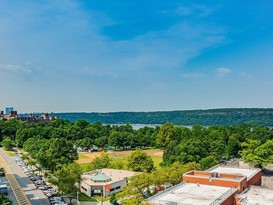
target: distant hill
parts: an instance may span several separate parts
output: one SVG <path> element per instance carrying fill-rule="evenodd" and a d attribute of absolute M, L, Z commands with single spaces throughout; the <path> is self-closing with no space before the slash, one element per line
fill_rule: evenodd
<path fill-rule="evenodd" d="M 49 115 L 56 115 L 62 119 L 66 119 L 73 122 L 79 119 L 85 119 L 92 123 L 97 121 L 102 123 L 113 124 L 122 124 L 126 123 L 133 124 L 162 124 L 166 122 L 170 122 L 177 125 L 202 125 L 206 126 L 221 125 L 228 125 L 251 124 L 270 126 L 273 126 L 273 108 L 264 109 L 258 108 L 229 108 L 227 109 L 220 109 L 198 110 L 174 111 L 141 112 L 120 112 L 98 113 L 52 113 Z"/>

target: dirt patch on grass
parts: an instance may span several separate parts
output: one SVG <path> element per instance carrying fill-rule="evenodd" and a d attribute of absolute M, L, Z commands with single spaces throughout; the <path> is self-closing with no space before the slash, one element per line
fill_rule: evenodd
<path fill-rule="evenodd" d="M 90 152 L 92 153 L 85 152 L 81 152 L 79 156 L 79 159 L 74 162 L 81 164 L 84 163 L 90 163 L 91 161 L 97 157 L 98 157 L 103 153 L 105 152 Z M 80 157 L 83 156 L 85 157 Z"/>
<path fill-rule="evenodd" d="M 76 160 L 76 163 L 82 164 L 85 163 L 90 163 L 91 161 L 97 157 L 99 157 L 102 153 L 106 153 L 104 152 L 90 152 L 92 153 L 85 152 L 81 152 L 79 156 L 79 160 Z M 126 151 L 111 151 L 105 152 L 110 156 L 114 158 L 118 156 L 124 156 L 124 158 L 125 158 L 131 155 L 134 151 L 135 150 L 130 150 Z M 158 149 L 153 149 L 149 150 L 142 150 L 145 152 L 150 156 L 155 157 L 163 157 L 163 151 Z M 83 156 L 85 157 L 80 157 Z"/>
<path fill-rule="evenodd" d="M 129 156 L 135 151 L 133 150 L 130 150 L 126 151 L 114 151 L 106 152 L 111 156 L 115 156 L 119 155 L 124 156 Z M 154 150 L 142 150 L 148 154 L 148 156 L 152 156 L 163 157 L 163 151 L 161 150 L 156 149 Z"/>

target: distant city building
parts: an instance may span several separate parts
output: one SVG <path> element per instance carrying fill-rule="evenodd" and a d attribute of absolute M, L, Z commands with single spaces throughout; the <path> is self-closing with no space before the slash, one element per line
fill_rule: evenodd
<path fill-rule="evenodd" d="M 9 109 L 11 108 L 7 107 L 5 109 L 5 115 L 8 115 L 9 113 Z"/>
<path fill-rule="evenodd" d="M 14 109 L 13 107 L 6 107 L 5 110 L 5 115 L 7 115 L 11 112 L 15 110 Z"/>
<path fill-rule="evenodd" d="M 5 120 L 13 119 L 25 121 L 30 123 L 33 122 L 40 122 L 53 120 L 59 118 L 56 116 L 49 116 L 49 114 L 48 113 L 42 114 L 38 116 L 39 115 L 33 115 L 31 112 L 29 116 L 22 116 L 18 115 L 17 111 L 14 110 L 13 107 L 6 107 L 5 110 L 5 114 L 4 116 L 4 111 L 1 111 L 0 115 L 0 119 L 7 119 Z"/>

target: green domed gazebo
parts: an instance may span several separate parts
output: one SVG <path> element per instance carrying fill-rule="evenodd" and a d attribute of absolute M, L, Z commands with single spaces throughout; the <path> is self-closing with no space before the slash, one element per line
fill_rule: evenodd
<path fill-rule="evenodd" d="M 111 181 L 111 177 L 110 179 L 106 174 L 102 173 L 98 173 L 98 174 L 91 177 L 91 180 L 95 182 L 107 182 Z"/>

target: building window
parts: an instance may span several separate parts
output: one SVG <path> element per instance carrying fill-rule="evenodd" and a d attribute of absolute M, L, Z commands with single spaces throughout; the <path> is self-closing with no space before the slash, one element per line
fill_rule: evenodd
<path fill-rule="evenodd" d="M 114 191 L 115 189 L 116 188 L 112 188 L 111 190 L 110 188 L 110 192 Z"/>
<path fill-rule="evenodd" d="M 117 190 L 121 188 L 119 185 L 118 187 L 114 188 Z"/>

